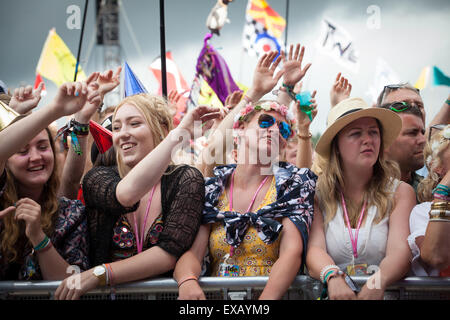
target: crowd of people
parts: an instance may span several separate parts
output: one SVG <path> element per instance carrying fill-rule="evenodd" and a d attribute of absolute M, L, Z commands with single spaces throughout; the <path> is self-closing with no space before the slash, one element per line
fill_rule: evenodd
<path fill-rule="evenodd" d="M 55 299 L 77 299 L 95 288 L 157 277 L 173 277 L 178 283 L 179 299 L 206 299 L 199 281 L 200 277 L 269 276 L 259 299 L 281 299 L 297 275 L 306 274 L 323 282 L 322 299 L 383 299 L 385 291 L 390 285 L 408 275 L 450 277 L 450 95 L 433 119 L 427 123 L 424 104 L 419 91 L 408 83 L 386 85 L 375 105 L 369 105 L 361 98 L 351 96 L 352 84 L 339 73 L 330 91 L 330 108 L 322 107 L 320 112 L 328 112 L 326 127 L 316 145 L 312 145 L 310 127 L 318 111 L 314 90 L 308 102 L 300 101 L 301 84 L 311 64 L 302 62 L 305 48 L 296 43 L 280 55 L 274 51 L 261 56 L 254 71 L 252 84 L 246 93 L 237 91 L 230 94 L 223 108 L 199 106 L 188 111 L 176 126 L 173 121 L 179 94 L 172 92 L 166 97 L 136 92 L 126 97 L 116 106 L 102 107 L 104 96 L 119 86 L 121 69 L 92 73 L 85 81 L 62 84 L 49 105 L 38 107 L 41 88 L 22 87 L 0 95 L 2 113 L 11 117 L 0 122 L 0 280 L 63 280 L 55 292 Z M 107 147 L 89 135 L 95 125 L 111 140 Z M 369 275 L 366 284 L 359 288 L 351 278 L 356 275 Z M 57 131 L 53 122 L 63 117 L 70 121 Z M 272 92 L 277 98 L 269 100 L 262 97 Z"/>

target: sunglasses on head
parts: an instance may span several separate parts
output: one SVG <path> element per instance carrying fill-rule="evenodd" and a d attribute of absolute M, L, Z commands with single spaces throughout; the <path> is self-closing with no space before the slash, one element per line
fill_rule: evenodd
<path fill-rule="evenodd" d="M 430 142 L 432 134 L 432 129 L 441 130 L 442 130 L 447 126 L 444 124 L 438 124 L 430 126 L 428 136 L 428 142 Z"/>
<path fill-rule="evenodd" d="M 416 88 L 412 87 L 407 83 L 402 83 L 400 84 L 393 84 L 384 86 L 383 91 L 383 96 L 389 92 L 390 91 L 391 91 L 404 88 L 408 88 L 413 89 L 418 93 L 420 93 L 420 90 Z"/>
<path fill-rule="evenodd" d="M 258 123 L 260 127 L 264 129 L 267 128 L 271 127 L 276 123 L 276 119 L 272 116 L 268 114 L 261 114 L 258 119 Z M 281 120 L 278 125 L 279 130 L 281 135 L 284 139 L 288 139 L 291 135 L 292 131 L 291 127 L 285 122 Z"/>

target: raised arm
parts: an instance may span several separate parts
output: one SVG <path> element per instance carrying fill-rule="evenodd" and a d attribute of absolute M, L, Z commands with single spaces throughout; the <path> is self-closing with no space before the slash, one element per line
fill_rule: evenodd
<path fill-rule="evenodd" d="M 300 44 L 296 44 L 295 51 L 292 44 L 290 47 L 287 59 L 284 53 L 282 54 L 284 75 L 283 76 L 283 86 L 279 89 L 278 102 L 288 105 L 293 101 L 293 96 L 301 91 L 301 81 L 305 76 L 312 63 L 306 64 L 302 69 L 302 65 L 305 49 L 305 47 L 301 47 Z M 312 121 L 306 113 L 301 111 L 299 102 L 295 100 L 295 111 L 296 115 L 298 132 L 297 135 L 298 139 L 296 165 L 298 167 L 311 168 L 312 164 L 312 149 L 311 142 L 310 125 Z M 312 95 L 311 104 L 312 109 L 311 116 L 313 120 L 317 114 L 317 106 L 315 98 L 316 92 L 315 90 Z"/>
<path fill-rule="evenodd" d="M 56 96 L 52 102 L 47 106 L 40 109 L 12 124 L 0 132 L 0 172 L 3 172 L 5 164 L 8 158 L 25 146 L 28 142 L 51 123 L 60 117 L 72 114 L 80 110 L 86 101 L 93 97 L 88 96 L 88 91 L 85 83 L 77 82 L 63 84 L 59 89 Z"/>
<path fill-rule="evenodd" d="M 119 183 L 116 190 L 116 196 L 118 201 L 124 206 L 129 207 L 133 205 L 143 197 L 159 180 L 171 161 L 171 157 L 172 153 L 175 148 L 182 147 L 186 145 L 194 134 L 194 122 L 199 122 L 204 123 L 219 116 L 219 112 L 214 108 L 203 106 L 199 106 L 188 113 L 183 119 L 177 128 L 173 129 L 165 139 L 133 168 Z"/>
<path fill-rule="evenodd" d="M 67 157 L 64 166 L 61 179 L 61 185 L 58 194 L 60 196 L 64 196 L 70 199 L 76 199 L 81 179 L 84 171 L 88 148 L 88 137 L 89 131 L 84 135 L 77 134 L 77 140 L 79 144 L 81 152 L 77 153 L 73 148 L 72 143 L 70 145 Z M 76 113 L 73 118 L 77 123 L 86 128 L 89 126 L 89 121 L 101 103 L 102 102 L 102 98 L 98 90 L 99 86 L 96 81 L 100 73 L 94 72 L 87 78 L 86 83 L 91 100 L 92 101 L 86 101 L 81 110 Z"/>
<path fill-rule="evenodd" d="M 252 86 L 244 97 L 228 114 L 221 122 L 208 141 L 208 146 L 202 150 L 196 165 L 205 177 L 211 176 L 213 167 L 225 163 L 227 151 L 226 141 L 233 141 L 226 136 L 231 137 L 231 131 L 235 116 L 250 102 L 256 102 L 273 89 L 283 74 L 283 69 L 275 74 L 276 69 L 281 60 L 281 55 L 274 61 L 279 52 L 273 51 L 263 55 L 259 60 L 254 73 Z"/>

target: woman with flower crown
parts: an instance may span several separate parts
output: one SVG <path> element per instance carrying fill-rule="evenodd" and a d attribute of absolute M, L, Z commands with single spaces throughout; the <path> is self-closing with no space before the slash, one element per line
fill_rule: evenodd
<path fill-rule="evenodd" d="M 288 289 L 303 263 L 309 228 L 312 222 L 314 206 L 314 193 L 316 177 L 313 172 L 306 168 L 300 169 L 278 159 L 282 155 L 288 139 L 294 135 L 293 123 L 295 119 L 286 106 L 274 101 L 260 100 L 262 96 L 271 91 L 281 77 L 288 70 L 283 69 L 274 75 L 276 68 L 283 57 L 275 59 L 278 53 L 274 51 L 261 57 L 256 68 L 252 87 L 244 98 L 228 115 L 221 123 L 214 134 L 232 128 L 237 144 L 237 164 L 218 166 L 213 169 L 214 176 L 206 179 L 205 186 L 206 199 L 202 225 L 192 247 L 178 261 L 174 271 L 174 277 L 179 285 L 179 299 L 205 299 L 205 295 L 197 281 L 202 271 L 202 263 L 207 252 L 212 276 L 269 276 L 269 279 L 259 299 L 280 299 Z M 299 74 L 307 72 L 299 68 Z"/>

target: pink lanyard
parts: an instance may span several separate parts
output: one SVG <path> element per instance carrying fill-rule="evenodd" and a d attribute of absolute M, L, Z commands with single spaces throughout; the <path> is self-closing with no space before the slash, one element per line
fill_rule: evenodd
<path fill-rule="evenodd" d="M 156 185 L 152 188 L 152 192 L 147 204 L 146 212 L 143 225 L 142 224 L 140 235 L 138 230 L 136 212 L 134 212 L 134 222 L 136 237 L 136 241 L 137 249 L 138 253 L 142 252 L 144 239 L 144 235 L 145 227 L 147 223 L 147 220 L 153 196 L 157 185 Z"/>
<path fill-rule="evenodd" d="M 233 171 L 231 178 L 229 194 L 229 210 L 232 211 L 233 205 L 233 195 L 234 181 L 234 177 L 235 171 Z M 269 176 L 267 176 L 267 177 L 263 179 L 256 191 L 252 199 L 246 212 L 250 212 L 251 209 L 254 203 L 259 192 L 267 180 L 268 180 Z M 230 256 L 232 256 L 234 252 L 234 247 L 232 246 L 230 250 Z"/>
<path fill-rule="evenodd" d="M 358 221 L 355 237 L 354 239 L 350 223 L 346 206 L 343 194 L 341 192 L 342 205 L 344 212 L 344 216 L 346 220 L 347 226 L 349 233 L 353 251 L 353 255 L 355 259 L 358 257 L 357 250 L 357 245 L 359 230 L 361 225 L 365 210 L 366 206 L 366 202 L 365 201 Z"/>

